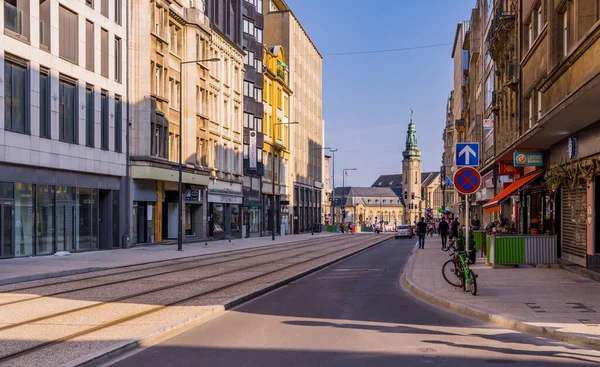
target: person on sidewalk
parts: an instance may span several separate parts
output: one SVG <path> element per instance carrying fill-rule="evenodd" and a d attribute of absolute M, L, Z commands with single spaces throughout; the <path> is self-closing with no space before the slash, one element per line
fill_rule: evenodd
<path fill-rule="evenodd" d="M 419 248 L 424 249 L 425 235 L 426 237 L 428 227 L 426 222 L 424 221 L 424 217 L 421 217 L 421 219 L 419 223 L 417 223 L 417 229 L 419 240 Z"/>
<path fill-rule="evenodd" d="M 455 217 L 451 225 L 450 239 L 455 241 L 458 240 L 459 234 L 459 230 L 460 224 L 457 218 Z"/>
<path fill-rule="evenodd" d="M 443 218 L 439 224 L 439 231 L 442 241 L 442 250 L 446 249 L 448 233 L 449 231 L 449 225 L 445 218 Z"/>
<path fill-rule="evenodd" d="M 472 230 L 480 230 L 481 226 L 481 223 L 479 219 L 477 214 L 476 213 L 473 217 L 473 218 L 471 221 L 471 226 Z"/>

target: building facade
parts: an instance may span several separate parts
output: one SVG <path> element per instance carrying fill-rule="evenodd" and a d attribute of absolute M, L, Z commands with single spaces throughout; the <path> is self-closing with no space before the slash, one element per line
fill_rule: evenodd
<path fill-rule="evenodd" d="M 424 210 L 421 186 L 422 181 L 420 152 L 418 148 L 418 144 L 415 125 L 413 121 L 412 113 L 407 133 L 405 151 L 403 152 L 402 169 L 403 189 L 407 206 L 404 217 L 404 223 L 410 223 L 417 222 L 423 214 Z"/>
<path fill-rule="evenodd" d="M 290 148 L 289 102 L 293 92 L 288 88 L 289 70 L 286 63 L 285 52 L 281 46 L 264 46 L 264 67 L 265 75 L 263 95 L 264 105 L 264 124 L 263 128 L 264 138 L 263 161 L 265 165 L 262 188 L 265 230 L 269 232 L 273 230 L 278 234 L 282 235 L 289 234 L 291 221 L 289 207 L 289 198 L 290 194 L 288 168 L 290 157 Z"/>
<path fill-rule="evenodd" d="M 386 226 L 396 227 L 396 226 L 404 223 L 405 209 L 403 201 L 391 188 L 367 187 L 351 187 L 345 195 L 344 200 L 344 205 L 346 209 L 346 217 L 344 222 L 362 226 L 378 226 L 382 228 Z"/>
<path fill-rule="evenodd" d="M 468 34 L 470 57 L 467 74 L 471 79 L 467 93 L 470 101 L 476 101 L 475 109 L 470 109 L 470 120 L 482 118 L 482 188 L 476 197 L 482 205 L 486 223 L 502 215 L 513 232 L 528 235 L 550 234 L 556 236 L 558 255 L 565 261 L 593 270 L 600 270 L 600 250 L 595 239 L 600 226 L 596 212 L 600 172 L 598 166 L 600 151 L 594 142 L 600 135 L 600 114 L 596 108 L 600 87 L 600 62 L 596 56 L 600 43 L 600 5 L 594 1 L 504 1 L 480 0 L 473 11 Z M 455 83 L 453 94 L 455 99 L 458 89 Z M 466 138 L 476 139 L 476 133 Z"/>
<path fill-rule="evenodd" d="M 333 224 L 333 217 L 332 206 L 333 198 L 332 194 L 333 190 L 331 186 L 331 181 L 330 176 L 333 172 L 330 167 L 332 155 L 328 154 L 325 154 L 324 157 L 323 174 L 324 182 L 324 195 L 323 214 L 322 223 L 327 224 Z"/>
<path fill-rule="evenodd" d="M 126 52 L 126 33 L 125 1 L 35 1 L 9 0 L 4 2 L 0 19 L 0 73 L 3 86 L 0 90 L 0 112 L 5 121 L 0 126 L 0 258 L 53 254 L 58 251 L 83 251 L 121 247 L 128 216 L 126 211 L 127 187 L 126 131 L 127 127 Z"/>
<path fill-rule="evenodd" d="M 290 143 L 291 157 L 289 175 L 293 189 L 290 193 L 290 202 L 292 222 L 292 233 L 309 232 L 317 227 L 322 216 L 323 186 L 322 168 L 324 152 L 323 151 L 322 86 L 322 56 L 292 11 L 283 0 L 270 0 L 263 3 L 263 11 L 265 22 L 264 43 L 268 45 L 281 45 L 288 55 L 287 62 L 289 70 L 289 88 L 295 92 L 290 100 Z"/>
<path fill-rule="evenodd" d="M 262 189 L 261 177 L 265 174 L 262 160 L 263 138 L 263 118 L 264 110 L 262 101 L 264 88 L 263 71 L 263 33 L 264 29 L 263 0 L 243 0 L 243 48 L 245 52 L 244 65 L 244 101 L 243 105 L 244 137 L 244 177 L 243 181 L 244 205 L 244 224 L 245 236 L 258 236 L 264 232 Z"/>

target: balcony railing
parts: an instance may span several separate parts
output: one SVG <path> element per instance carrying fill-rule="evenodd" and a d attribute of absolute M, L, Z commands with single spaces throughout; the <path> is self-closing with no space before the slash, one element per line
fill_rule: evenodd
<path fill-rule="evenodd" d="M 4 4 L 4 16 L 5 28 L 11 31 L 19 34 L 23 34 L 23 25 L 22 27 L 23 14 L 22 10 L 5 1 Z"/>

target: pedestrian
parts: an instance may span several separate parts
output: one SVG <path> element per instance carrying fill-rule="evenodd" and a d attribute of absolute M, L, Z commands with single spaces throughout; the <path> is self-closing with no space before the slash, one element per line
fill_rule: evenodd
<path fill-rule="evenodd" d="M 419 248 L 424 249 L 425 237 L 427 233 L 427 224 L 424 220 L 424 217 L 421 217 L 421 219 L 419 223 L 417 223 L 417 227 L 419 240 Z"/>
<path fill-rule="evenodd" d="M 481 223 L 479 219 L 477 214 L 476 213 L 473 217 L 473 218 L 471 221 L 471 228 L 474 230 L 480 230 L 481 227 Z"/>
<path fill-rule="evenodd" d="M 451 224 L 450 238 L 452 242 L 452 240 L 454 240 L 453 242 L 457 240 L 459 236 L 459 230 L 460 224 L 456 216 Z"/>
<path fill-rule="evenodd" d="M 344 234 L 344 225 L 342 222 L 340 225 L 341 233 Z"/>
<path fill-rule="evenodd" d="M 433 223 L 430 223 L 429 228 L 429 233 L 432 238 L 435 231 L 435 228 Z"/>
<path fill-rule="evenodd" d="M 440 221 L 438 220 L 436 220 L 435 225 L 435 233 L 439 234 L 440 233 L 439 231 L 439 227 Z"/>
<path fill-rule="evenodd" d="M 443 218 L 439 224 L 439 231 L 442 241 L 442 250 L 446 249 L 449 226 L 448 222 L 444 219 Z"/>

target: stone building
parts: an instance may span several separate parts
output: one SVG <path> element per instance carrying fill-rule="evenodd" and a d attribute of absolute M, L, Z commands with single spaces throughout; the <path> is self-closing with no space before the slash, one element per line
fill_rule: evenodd
<path fill-rule="evenodd" d="M 123 240 L 128 222 L 127 207 L 127 113 L 128 95 L 126 86 L 127 22 L 125 1 L 39 1 L 5 0 L 0 21 L 0 84 L 0 114 L 5 120 L 0 126 L 0 258 L 54 254 L 58 251 L 84 251 L 116 248 L 128 244 Z"/>
<path fill-rule="evenodd" d="M 265 70 L 263 96 L 264 111 L 263 128 L 264 139 L 263 160 L 265 168 L 262 187 L 265 230 L 270 232 L 274 229 L 276 233 L 283 235 L 289 234 L 291 219 L 289 214 L 290 178 L 288 174 L 290 157 L 290 127 L 289 123 L 290 109 L 290 100 L 292 93 L 288 85 L 289 75 L 284 49 L 280 46 L 264 46 L 264 69 Z"/>
<path fill-rule="evenodd" d="M 287 63 L 289 70 L 289 88 L 295 92 L 290 101 L 290 119 L 290 143 L 291 157 L 289 174 L 294 187 L 289 199 L 291 208 L 293 233 L 310 232 L 321 219 L 324 184 L 322 175 L 324 134 L 322 114 L 322 56 L 292 11 L 283 0 L 268 0 L 263 3 L 263 12 L 265 20 L 264 43 L 268 45 L 281 45 L 288 55 Z"/>
<path fill-rule="evenodd" d="M 132 115 L 131 173 L 133 180 L 133 243 L 157 242 L 178 237 L 178 168 L 180 143 L 183 157 L 184 237 L 190 240 L 209 237 L 241 236 L 242 170 L 242 117 L 243 55 L 241 48 L 241 4 L 231 3 L 229 9 L 238 9 L 233 13 L 239 21 L 219 13 L 211 1 L 164 2 L 159 0 L 132 1 L 132 22 L 131 45 L 131 85 L 133 105 Z M 184 113 L 182 129 L 183 137 L 179 136 L 180 97 Z M 215 62 L 199 61 L 213 58 L 220 59 Z M 179 74 L 181 62 L 187 63 L 182 66 L 183 75 Z"/>

